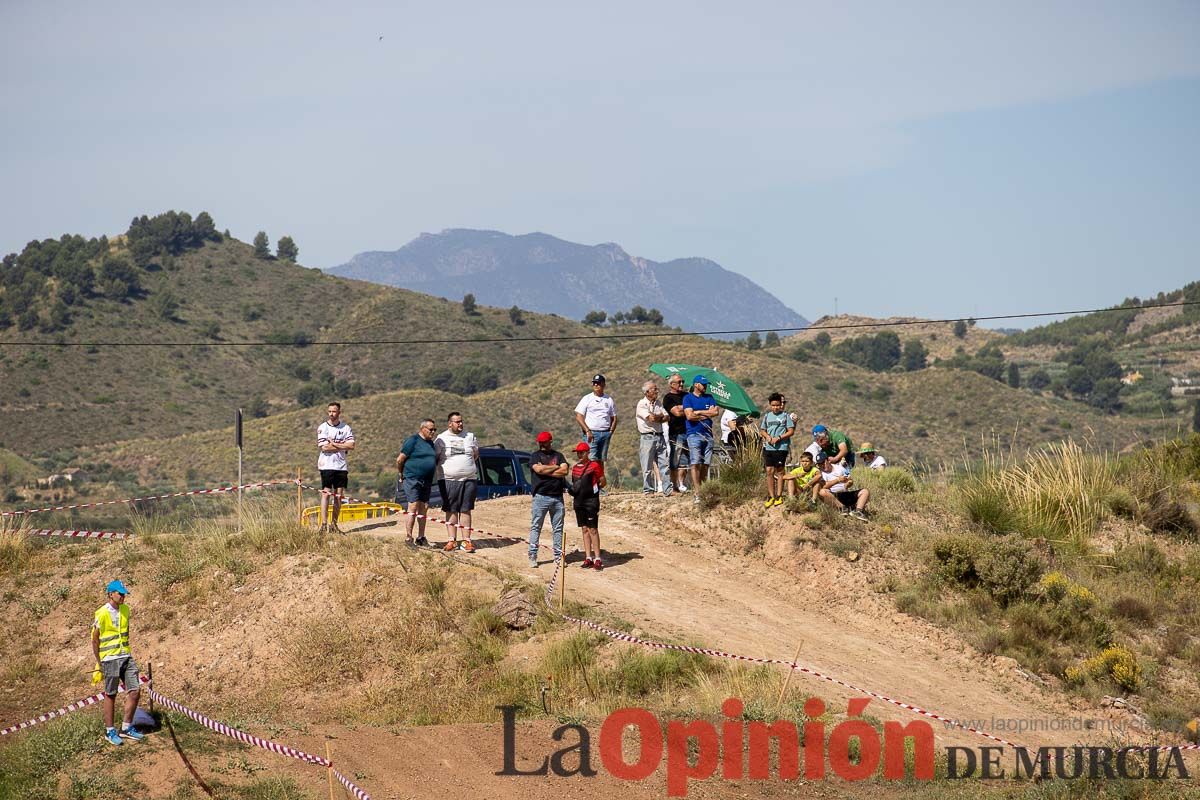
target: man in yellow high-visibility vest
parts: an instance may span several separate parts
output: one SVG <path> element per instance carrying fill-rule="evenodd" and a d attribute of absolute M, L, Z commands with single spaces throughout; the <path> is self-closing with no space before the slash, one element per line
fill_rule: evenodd
<path fill-rule="evenodd" d="M 113 580 L 107 586 L 108 602 L 95 612 L 92 630 L 92 648 L 103 683 L 103 707 L 106 730 L 104 740 L 115 746 L 122 746 L 125 739 L 137 742 L 145 737 L 133 728 L 132 722 L 139 699 L 140 676 L 137 665 L 132 659 L 129 641 L 129 608 L 124 601 L 128 591 L 120 580 Z M 119 734 L 114 725 L 115 697 L 123 681 L 126 691 L 126 700 L 122 727 Z"/>

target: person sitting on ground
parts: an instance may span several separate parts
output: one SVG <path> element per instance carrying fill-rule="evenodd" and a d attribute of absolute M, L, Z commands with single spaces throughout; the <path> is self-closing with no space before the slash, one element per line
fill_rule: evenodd
<path fill-rule="evenodd" d="M 92 650 L 103 685 L 103 712 L 105 727 L 104 741 L 115 746 L 122 746 L 125 739 L 139 743 L 145 736 L 133 728 L 133 720 L 140 696 L 140 673 L 131 656 L 129 626 L 130 610 L 125 601 L 128 591 L 121 580 L 113 580 L 106 587 L 108 602 L 97 609 L 93 616 L 91 635 Z M 126 695 L 123 723 L 119 734 L 114 724 L 115 698 L 123 682 Z"/>
<path fill-rule="evenodd" d="M 822 482 L 821 471 L 814 465 L 814 455 L 806 451 L 799 455 L 799 465 L 783 476 L 781 480 L 787 482 L 789 495 L 794 496 L 807 497 L 810 506 L 815 506 L 818 501 L 818 494 Z"/>
<path fill-rule="evenodd" d="M 878 455 L 874 447 L 871 442 L 864 442 L 857 454 L 863 457 L 865 466 L 873 470 L 882 470 L 888 465 L 883 456 Z"/>
<path fill-rule="evenodd" d="M 589 456 L 590 447 L 587 442 L 581 442 L 576 445 L 577 462 L 572 468 L 570 474 L 574 510 L 578 527 L 582 530 L 584 551 L 583 568 L 591 568 L 598 571 L 603 569 L 598 529 L 598 519 L 600 508 L 600 490 L 607 485 L 602 462 L 591 460 Z"/>
<path fill-rule="evenodd" d="M 767 498 L 764 503 L 765 509 L 776 505 L 782 505 L 784 485 L 782 479 L 785 472 L 790 440 L 794 433 L 794 425 L 784 408 L 782 395 L 776 391 L 768 397 L 769 409 L 762 417 L 759 424 L 755 430 L 763 441 L 763 456 L 766 470 Z"/>
<path fill-rule="evenodd" d="M 433 443 L 437 426 L 433 419 L 428 418 L 422 421 L 418 430 L 404 441 L 396 461 L 396 467 L 400 474 L 396 494 L 397 502 L 406 504 L 406 544 L 429 546 L 425 535 L 428 506 L 437 465 L 436 449 Z M 413 535 L 414 523 L 418 529 L 418 534 L 414 541 Z"/>
<path fill-rule="evenodd" d="M 841 464 L 836 463 L 823 452 L 816 457 L 816 463 L 821 472 L 822 483 L 818 495 L 823 502 L 846 515 L 866 521 L 865 508 L 869 500 L 870 494 L 868 489 L 852 489 L 853 483 L 849 470 Z"/>
<path fill-rule="evenodd" d="M 850 471 L 855 465 L 855 455 L 852 442 L 846 434 L 837 430 L 829 429 L 821 423 L 813 427 L 813 438 L 833 464 L 843 464 Z"/>

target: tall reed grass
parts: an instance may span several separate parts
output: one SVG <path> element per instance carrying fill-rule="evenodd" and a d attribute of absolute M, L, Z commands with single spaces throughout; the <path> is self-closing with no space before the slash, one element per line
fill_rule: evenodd
<path fill-rule="evenodd" d="M 1074 442 L 1061 442 L 1018 461 L 1012 452 L 999 449 L 986 449 L 982 464 L 972 470 L 958 484 L 958 497 L 964 511 L 970 519 L 992 533 L 1002 534 L 1015 532 L 1025 536 L 1042 537 L 1069 546 L 1079 553 L 1087 552 L 1090 537 L 1100 522 L 1110 514 L 1114 499 L 1121 494 L 1121 487 L 1115 476 L 1114 459 L 1106 454 L 1091 454 Z"/>

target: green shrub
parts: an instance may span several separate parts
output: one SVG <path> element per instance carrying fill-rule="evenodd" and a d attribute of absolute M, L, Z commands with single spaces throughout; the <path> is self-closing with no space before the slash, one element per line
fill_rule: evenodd
<path fill-rule="evenodd" d="M 973 587 L 979 581 L 975 563 L 982 550 L 982 542 L 975 537 L 961 534 L 947 534 L 935 540 L 932 547 L 933 563 L 932 569 L 936 577 L 947 583 Z"/>
<path fill-rule="evenodd" d="M 1172 572 L 1171 564 L 1165 555 L 1154 542 L 1148 539 L 1123 546 L 1116 550 L 1112 558 L 1112 563 L 1119 572 L 1132 572 L 1154 577 L 1164 576 Z"/>
<path fill-rule="evenodd" d="M 897 493 L 910 494 L 916 491 L 917 485 L 916 480 L 912 473 L 906 469 L 899 467 L 886 467 L 876 473 L 876 479 L 881 489 Z"/>
<path fill-rule="evenodd" d="M 997 538 L 985 543 L 975 560 L 975 568 L 980 586 L 988 590 L 994 599 L 1003 606 L 1025 597 L 1041 576 L 1043 569 L 1041 559 L 1021 540 L 1015 537 Z"/>

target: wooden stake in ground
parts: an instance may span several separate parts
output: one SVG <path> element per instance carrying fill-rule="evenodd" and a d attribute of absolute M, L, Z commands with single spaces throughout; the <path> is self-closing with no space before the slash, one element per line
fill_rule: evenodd
<path fill-rule="evenodd" d="M 326 758 L 329 763 L 327 771 L 329 786 L 329 792 L 330 800 L 336 800 L 335 795 L 335 787 L 332 763 L 332 757 L 330 744 L 327 740 L 325 744 L 326 754 Z"/>
<path fill-rule="evenodd" d="M 777 712 L 782 709 L 782 703 L 789 685 L 791 678 L 795 671 L 796 663 L 804 641 L 801 639 L 798 645 L 792 660 L 792 667 L 788 672 L 786 676 L 777 701 Z"/>
<path fill-rule="evenodd" d="M 151 661 L 147 663 L 147 676 L 152 686 L 153 676 L 153 662 Z M 150 713 L 153 713 L 154 709 L 154 701 L 152 696 L 148 696 L 148 705 Z"/>
<path fill-rule="evenodd" d="M 560 580 L 559 589 L 559 611 L 563 611 L 565 604 L 565 588 L 566 578 L 565 565 L 567 548 L 566 534 L 564 530 L 562 549 L 559 561 L 559 576 Z"/>
<path fill-rule="evenodd" d="M 302 473 L 300 469 L 297 469 L 297 506 L 298 520 L 302 525 L 303 521 L 303 504 L 302 489 L 301 485 L 302 481 Z"/>

